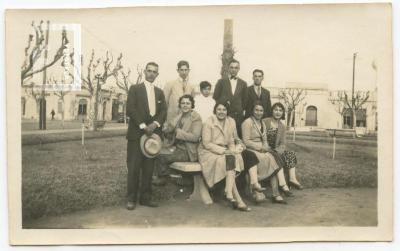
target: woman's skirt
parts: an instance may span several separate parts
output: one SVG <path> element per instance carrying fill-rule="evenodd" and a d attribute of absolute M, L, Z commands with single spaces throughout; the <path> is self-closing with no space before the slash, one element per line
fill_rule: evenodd
<path fill-rule="evenodd" d="M 279 166 L 275 160 L 274 156 L 269 152 L 263 153 L 257 151 L 251 150 L 249 150 L 255 154 L 259 162 L 257 166 L 258 181 L 259 180 L 263 180 L 268 178 L 276 174 L 281 168 L 281 166 Z"/>

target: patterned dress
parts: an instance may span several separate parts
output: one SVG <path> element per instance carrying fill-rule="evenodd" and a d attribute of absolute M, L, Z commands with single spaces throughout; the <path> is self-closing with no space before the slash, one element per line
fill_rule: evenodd
<path fill-rule="evenodd" d="M 297 160 L 295 152 L 291 151 L 284 150 L 284 151 L 281 155 L 281 157 L 284 163 L 284 168 L 291 168 L 296 167 L 297 164 Z M 278 132 L 278 128 L 271 128 L 267 130 L 267 141 L 270 147 L 275 150 L 276 146 L 276 140 Z"/>

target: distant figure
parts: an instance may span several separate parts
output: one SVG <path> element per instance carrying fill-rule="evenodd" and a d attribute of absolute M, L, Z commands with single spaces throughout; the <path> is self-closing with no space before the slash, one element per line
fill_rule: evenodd
<path fill-rule="evenodd" d="M 264 112 L 262 118 L 271 117 L 272 115 L 270 92 L 266 89 L 261 86 L 262 82 L 264 78 L 264 73 L 263 71 L 259 69 L 255 69 L 253 72 L 253 77 L 254 85 L 248 87 L 247 90 L 247 100 L 245 118 L 248 118 L 252 116 L 253 112 L 253 106 L 255 101 L 259 101 L 262 105 Z"/>
<path fill-rule="evenodd" d="M 53 108 L 51 112 L 52 113 L 50 113 L 52 117 L 51 120 L 54 120 L 55 112 Z"/>
<path fill-rule="evenodd" d="M 211 116 L 213 115 L 213 109 L 215 104 L 215 100 L 210 96 L 211 92 L 211 84 L 207 81 L 202 81 L 200 84 L 200 90 L 201 94 L 196 96 L 195 99 L 196 106 L 195 110 L 199 113 L 201 117 L 204 122 Z"/>
<path fill-rule="evenodd" d="M 189 94 L 194 98 L 194 88 L 189 82 L 189 71 L 190 73 L 189 62 L 182 60 L 177 63 L 177 70 L 179 78 L 173 81 L 167 82 L 163 90 L 168 108 L 167 117 L 167 122 L 169 122 L 177 116 L 179 112 L 178 102 L 180 97 L 185 94 Z"/>
<path fill-rule="evenodd" d="M 145 134 L 150 137 L 153 133 L 161 135 L 161 129 L 166 117 L 166 109 L 165 98 L 162 90 L 154 85 L 154 81 L 158 75 L 158 64 L 151 62 L 147 64 L 144 72 L 145 76 L 145 81 L 139 84 L 130 86 L 127 102 L 127 107 L 126 114 L 130 117 L 127 135 L 127 165 L 128 169 L 127 190 L 127 203 L 126 207 L 129 211 L 135 209 L 138 198 L 141 205 L 152 207 L 158 206 L 152 199 L 151 183 L 154 166 L 154 159 L 147 156 L 141 151 L 140 144 L 141 137 Z M 140 195 L 139 192 L 139 185 L 140 187 Z"/>
<path fill-rule="evenodd" d="M 213 96 L 214 100 L 218 103 L 223 103 L 228 102 L 230 105 L 230 111 L 228 115 L 234 119 L 236 123 L 237 133 L 241 139 L 241 125 L 244 119 L 244 115 L 245 107 L 247 103 L 247 83 L 243 80 L 237 77 L 237 75 L 240 69 L 240 62 L 234 59 L 229 63 L 229 74 L 228 78 L 219 79 L 216 85 Z"/>

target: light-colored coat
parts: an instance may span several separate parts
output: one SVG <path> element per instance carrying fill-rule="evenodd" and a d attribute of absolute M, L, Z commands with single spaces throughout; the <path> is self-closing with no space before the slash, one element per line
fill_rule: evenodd
<path fill-rule="evenodd" d="M 200 115 L 196 111 L 192 111 L 188 120 L 183 120 L 183 125 L 181 129 L 177 128 L 177 123 L 181 120 L 182 114 L 180 114 L 171 121 L 167 123 L 165 131 L 166 133 L 175 131 L 175 139 L 181 140 L 185 142 L 185 145 L 190 161 L 195 162 L 198 160 L 198 154 L 197 150 L 201 136 L 202 130 L 202 121 Z"/>
<path fill-rule="evenodd" d="M 183 89 L 183 83 L 182 81 L 179 77 L 178 79 L 166 83 L 163 90 L 168 108 L 167 115 L 167 121 L 170 121 L 176 117 L 179 113 L 179 103 L 178 105 L 179 98 L 185 94 L 188 94 L 194 97 L 195 93 L 194 87 L 188 82 L 185 91 Z"/>
<path fill-rule="evenodd" d="M 257 172 L 259 181 L 269 177 L 279 171 L 279 167 L 274 158 L 270 153 L 267 152 L 262 154 L 261 150 L 263 146 L 268 144 L 266 138 L 266 126 L 262 121 L 262 125 L 264 128 L 264 132 L 260 136 L 260 132 L 257 128 L 253 117 L 248 117 L 242 124 L 242 133 L 243 143 L 246 145 L 247 149 L 255 153 L 259 161 Z"/>
<path fill-rule="evenodd" d="M 209 187 L 213 187 L 217 183 L 226 177 L 226 161 L 224 152 L 228 149 L 234 152 L 235 148 L 236 126 L 235 122 L 232 118 L 228 117 L 226 119 L 224 128 L 222 128 L 218 121 L 217 117 L 213 115 L 204 123 L 202 131 L 202 141 L 198 148 L 199 160 L 202 167 L 202 172 L 206 182 Z M 235 154 L 235 169 L 238 173 L 244 169 L 243 160 L 241 154 Z"/>

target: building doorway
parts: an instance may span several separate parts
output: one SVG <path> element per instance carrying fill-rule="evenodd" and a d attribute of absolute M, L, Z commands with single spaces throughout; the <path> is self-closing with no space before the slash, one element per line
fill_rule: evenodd
<path fill-rule="evenodd" d="M 85 99 L 80 99 L 78 105 L 78 119 L 79 121 L 86 120 L 87 114 L 87 100 Z"/>
<path fill-rule="evenodd" d="M 103 108 L 102 116 L 102 120 L 106 120 L 106 113 L 107 103 L 108 102 L 104 101 L 102 106 Z"/>
<path fill-rule="evenodd" d="M 317 118 L 317 108 L 314 106 L 308 106 L 306 110 L 306 117 L 305 126 L 317 126 L 318 123 Z"/>
<path fill-rule="evenodd" d="M 119 99 L 113 99 L 112 108 L 112 120 L 118 120 L 119 118 L 119 108 L 120 104 L 118 100 Z"/>

